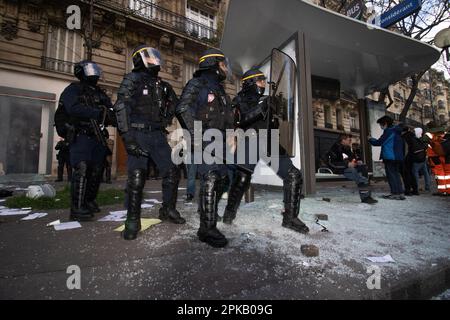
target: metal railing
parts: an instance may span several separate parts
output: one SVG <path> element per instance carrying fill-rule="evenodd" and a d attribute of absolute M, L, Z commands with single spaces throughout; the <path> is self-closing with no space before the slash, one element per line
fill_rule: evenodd
<path fill-rule="evenodd" d="M 127 0 L 120 3 L 109 1 L 100 1 L 103 5 L 119 9 L 130 15 L 139 17 L 150 22 L 161 26 L 184 34 L 189 36 L 214 45 L 218 45 L 219 37 L 218 32 L 216 29 L 183 16 L 167 9 L 154 4 L 151 0 Z"/>
<path fill-rule="evenodd" d="M 72 74 L 73 72 L 73 67 L 75 63 L 73 62 L 61 60 L 56 59 L 44 56 L 42 56 L 41 59 L 41 66 L 43 69 L 55 71 Z"/>

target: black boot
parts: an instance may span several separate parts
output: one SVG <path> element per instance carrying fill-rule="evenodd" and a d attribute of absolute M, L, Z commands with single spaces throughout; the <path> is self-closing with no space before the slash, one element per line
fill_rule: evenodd
<path fill-rule="evenodd" d="M 162 185 L 163 197 L 163 203 L 161 208 L 159 212 L 159 219 L 164 221 L 168 221 L 177 224 L 183 224 L 186 222 L 184 218 L 181 217 L 179 212 L 176 209 L 179 179 L 180 179 L 178 168 L 174 165 L 169 171 L 167 175 L 163 179 Z M 164 201 L 164 197 L 168 196 L 169 200 Z"/>
<path fill-rule="evenodd" d="M 69 164 L 67 164 L 66 169 L 67 169 L 68 181 L 70 182 L 72 178 L 72 166 Z"/>
<path fill-rule="evenodd" d="M 223 219 L 223 223 L 230 224 L 235 219 L 237 211 L 243 196 L 250 185 L 251 175 L 236 169 L 234 178 L 228 195 L 228 199 L 226 207 L 224 212 Z"/>
<path fill-rule="evenodd" d="M 285 210 L 283 214 L 283 219 L 282 226 L 293 230 L 305 234 L 309 232 L 309 228 L 300 220 L 298 218 L 300 207 L 300 200 L 302 184 L 302 176 L 300 171 L 296 167 L 291 167 L 288 171 L 288 177 L 284 181 L 283 186 L 284 198 L 284 202 Z"/>
<path fill-rule="evenodd" d="M 103 166 L 93 166 L 88 172 L 87 184 L 86 201 L 86 205 L 89 210 L 93 213 L 97 213 L 101 211 L 98 205 L 95 200 L 97 196 L 99 189 L 101 181 L 103 170 Z"/>
<path fill-rule="evenodd" d="M 86 206 L 86 198 L 87 180 L 87 166 L 86 162 L 82 161 L 74 167 L 73 177 L 71 183 L 71 209 L 70 220 L 83 221 L 91 220 L 93 216 L 89 209 Z"/>
<path fill-rule="evenodd" d="M 221 200 L 224 193 L 227 192 L 228 188 L 229 188 L 230 182 L 228 175 L 222 177 L 221 178 L 218 182 L 217 187 L 215 206 L 216 217 L 216 221 L 218 222 L 222 221 L 222 217 L 219 215 L 218 214 L 218 204 L 220 200 Z"/>
<path fill-rule="evenodd" d="M 133 240 L 137 238 L 137 234 L 141 229 L 141 223 L 140 219 L 142 196 L 143 190 L 145 183 L 145 171 L 141 169 L 137 169 L 129 173 L 127 184 L 127 200 L 127 218 L 125 222 L 125 228 L 122 235 L 125 240 Z"/>
<path fill-rule="evenodd" d="M 56 178 L 55 182 L 59 182 L 63 181 L 63 177 L 64 165 L 59 163 L 58 162 L 57 173 L 57 180 Z"/>
<path fill-rule="evenodd" d="M 217 189 L 220 177 L 216 172 L 208 172 L 203 178 L 201 187 L 199 203 L 200 219 L 200 227 L 197 233 L 200 241 L 204 242 L 213 247 L 219 248 L 227 245 L 228 241 L 222 233 L 216 228 L 217 220 L 217 206 L 216 202 L 218 201 L 217 194 Z"/>
<path fill-rule="evenodd" d="M 106 167 L 105 172 L 105 183 L 110 184 L 112 183 L 111 178 L 111 166 L 107 166 L 109 167 Z"/>
<path fill-rule="evenodd" d="M 359 192 L 361 200 L 362 203 L 373 204 L 379 202 L 371 197 L 371 192 L 368 188 L 368 184 L 360 183 L 362 184 L 358 184 Z"/>

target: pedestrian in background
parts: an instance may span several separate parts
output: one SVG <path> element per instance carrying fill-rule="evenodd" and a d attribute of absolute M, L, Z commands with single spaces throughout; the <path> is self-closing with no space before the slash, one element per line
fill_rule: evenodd
<path fill-rule="evenodd" d="M 72 168 L 70 164 L 70 156 L 69 143 L 63 139 L 60 139 L 56 145 L 55 148 L 58 152 L 56 156 L 57 161 L 58 159 L 57 176 L 57 180 L 55 180 L 55 182 L 59 182 L 63 181 L 64 166 L 65 167 L 66 167 L 68 179 L 68 181 L 71 181 L 72 172 Z"/>
<path fill-rule="evenodd" d="M 393 119 L 388 116 L 383 116 L 376 121 L 384 132 L 379 139 L 377 139 L 370 137 L 368 141 L 372 146 L 381 146 L 381 151 L 380 158 L 384 163 L 386 175 L 389 185 L 391 194 L 383 196 L 383 198 L 393 200 L 404 200 L 405 198 L 403 195 L 404 191 L 401 179 L 402 165 L 404 158 L 404 143 L 401 137 L 402 127 L 393 124 Z"/>

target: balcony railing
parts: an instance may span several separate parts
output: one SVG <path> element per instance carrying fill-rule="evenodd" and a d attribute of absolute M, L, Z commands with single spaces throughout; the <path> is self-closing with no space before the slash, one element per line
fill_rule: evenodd
<path fill-rule="evenodd" d="M 354 127 L 350 128 L 350 131 L 354 133 L 360 133 L 360 129 L 358 128 L 352 128 Z"/>
<path fill-rule="evenodd" d="M 98 1 L 107 7 L 113 7 L 118 10 L 125 11 L 129 15 L 137 16 L 154 24 L 182 33 L 186 35 L 214 45 L 218 45 L 218 31 L 210 26 L 198 22 L 154 4 L 151 0 L 128 0 L 123 2 L 126 7 L 124 5 L 110 1 Z"/>
<path fill-rule="evenodd" d="M 75 63 L 73 62 L 55 59 L 53 58 L 42 56 L 41 59 L 41 67 L 44 69 L 49 70 L 66 73 L 73 74 L 73 67 Z"/>
<path fill-rule="evenodd" d="M 331 123 L 325 123 L 325 128 L 332 129 L 333 129 L 333 124 Z"/>

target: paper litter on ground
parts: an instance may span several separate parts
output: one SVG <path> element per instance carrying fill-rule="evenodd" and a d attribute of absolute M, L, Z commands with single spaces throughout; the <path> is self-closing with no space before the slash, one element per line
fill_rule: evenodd
<path fill-rule="evenodd" d="M 153 225 L 154 225 L 158 224 L 162 222 L 160 219 L 145 218 L 141 218 L 141 232 L 144 231 Z M 126 226 L 122 225 L 121 226 L 113 230 L 116 231 L 123 231 L 125 227 Z"/>
<path fill-rule="evenodd" d="M 156 199 L 145 199 L 146 202 L 150 202 L 156 204 L 162 204 L 162 202 Z"/>
<path fill-rule="evenodd" d="M 119 211 L 111 211 L 109 215 L 105 216 L 98 220 L 99 221 L 109 221 L 118 222 L 125 221 L 126 219 L 127 210 L 121 210 Z"/>
<path fill-rule="evenodd" d="M 72 222 L 59 223 L 59 224 L 54 225 L 54 229 L 57 231 L 73 229 L 77 228 L 81 228 L 81 224 L 80 223 L 76 221 L 72 221 Z"/>
<path fill-rule="evenodd" d="M 388 255 L 376 257 L 369 257 L 365 258 L 372 262 L 377 263 L 382 263 L 395 262 L 395 261 L 391 256 L 389 253 Z"/>
<path fill-rule="evenodd" d="M 46 226 L 52 226 L 57 225 L 61 223 L 59 219 L 57 220 L 56 220 L 47 224 Z"/>
<path fill-rule="evenodd" d="M 145 204 L 141 204 L 141 207 L 142 209 L 151 208 L 155 205 L 151 204 L 143 203 Z"/>
<path fill-rule="evenodd" d="M 33 213 L 27 216 L 22 218 L 21 220 L 33 220 L 35 219 L 44 217 L 48 215 L 48 213 Z"/>
<path fill-rule="evenodd" d="M 12 209 L 3 209 L 1 210 L 0 211 L 0 216 L 20 215 L 25 215 L 30 213 L 32 211 L 30 210 Z"/>

